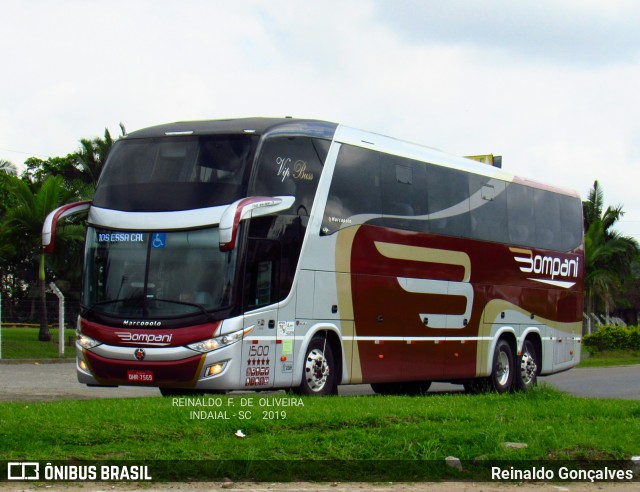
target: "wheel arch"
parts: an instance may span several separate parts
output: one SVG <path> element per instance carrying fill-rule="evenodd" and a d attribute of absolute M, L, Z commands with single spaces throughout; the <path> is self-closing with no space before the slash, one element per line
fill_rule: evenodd
<path fill-rule="evenodd" d="M 308 330 L 303 339 L 295 358 L 294 371 L 294 378 L 293 382 L 294 386 L 299 385 L 302 380 L 302 367 L 304 363 L 304 358 L 307 349 L 312 339 L 316 336 L 327 337 L 327 343 L 329 343 L 333 352 L 338 371 L 337 378 L 338 384 L 342 384 L 343 373 L 346 366 L 345 354 L 339 330 L 335 325 L 328 323 L 316 324 Z"/>
<path fill-rule="evenodd" d="M 499 341 L 504 339 L 508 342 L 514 354 L 517 354 L 518 348 L 518 340 L 515 328 L 511 326 L 501 326 L 496 332 L 491 341 L 486 361 L 485 374 L 490 376 L 492 372 L 492 367 L 495 351 Z"/>

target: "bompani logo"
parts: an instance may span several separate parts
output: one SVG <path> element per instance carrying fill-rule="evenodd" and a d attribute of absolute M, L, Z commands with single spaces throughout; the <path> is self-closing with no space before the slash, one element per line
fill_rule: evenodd
<path fill-rule="evenodd" d="M 125 332 L 116 332 L 117 335 L 124 344 L 143 344 L 157 346 L 165 346 L 170 345 L 172 338 L 172 334 L 137 333 Z"/>
<path fill-rule="evenodd" d="M 522 265 L 519 268 L 522 273 L 532 273 L 541 277 L 528 277 L 529 280 L 567 289 L 573 287 L 576 283 L 573 279 L 577 279 L 579 270 L 579 257 L 567 258 L 563 258 L 556 256 L 545 256 L 537 254 L 534 255 L 532 250 L 517 248 L 509 248 L 512 253 L 515 253 L 514 260 Z"/>

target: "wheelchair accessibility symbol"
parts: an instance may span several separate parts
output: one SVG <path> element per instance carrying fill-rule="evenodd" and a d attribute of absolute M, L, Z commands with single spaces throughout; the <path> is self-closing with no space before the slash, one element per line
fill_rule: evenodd
<path fill-rule="evenodd" d="M 152 236 L 152 248 L 157 249 L 161 249 L 165 248 L 166 242 L 166 233 L 154 233 Z"/>

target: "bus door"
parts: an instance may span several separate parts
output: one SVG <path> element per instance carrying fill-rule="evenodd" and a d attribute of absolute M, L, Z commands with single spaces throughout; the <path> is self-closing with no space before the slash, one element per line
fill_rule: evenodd
<path fill-rule="evenodd" d="M 244 328 L 253 327 L 252 331 L 246 335 L 243 343 L 242 364 L 242 378 L 245 388 L 255 390 L 273 387 L 274 383 L 274 371 L 277 355 L 276 351 L 278 342 L 278 310 L 277 306 L 279 275 L 280 251 L 281 247 L 279 241 L 249 238 L 247 244 L 247 257 L 244 279 Z"/>

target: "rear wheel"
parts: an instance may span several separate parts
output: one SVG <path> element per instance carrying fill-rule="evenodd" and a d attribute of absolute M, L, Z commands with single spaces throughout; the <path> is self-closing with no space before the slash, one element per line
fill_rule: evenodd
<path fill-rule="evenodd" d="M 495 350 L 493 359 L 492 372 L 490 379 L 492 388 L 498 393 L 504 393 L 510 391 L 512 387 L 514 378 L 514 361 L 513 352 L 510 345 L 506 340 L 503 339 L 498 341 Z"/>
<path fill-rule="evenodd" d="M 302 379 L 301 384 L 297 392 L 303 395 L 309 395 L 324 396 L 333 394 L 337 394 L 337 370 L 331 345 L 325 337 L 321 336 L 316 336 L 310 342 L 304 359 Z"/>
<path fill-rule="evenodd" d="M 518 359 L 518 367 L 516 367 L 515 376 L 515 385 L 518 390 L 523 390 L 525 391 L 533 387 L 537 384 L 537 378 L 540 369 L 539 367 L 538 356 L 534 345 L 530 340 L 526 340 L 523 345 L 521 356 Z"/>
<path fill-rule="evenodd" d="M 431 385 L 431 381 L 418 381 L 414 382 L 392 383 L 372 383 L 371 386 L 375 393 L 387 395 L 421 395 L 427 393 Z"/>

